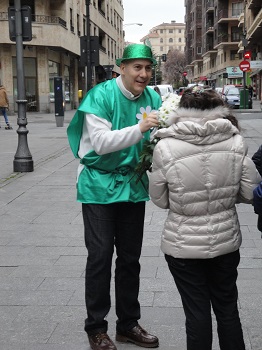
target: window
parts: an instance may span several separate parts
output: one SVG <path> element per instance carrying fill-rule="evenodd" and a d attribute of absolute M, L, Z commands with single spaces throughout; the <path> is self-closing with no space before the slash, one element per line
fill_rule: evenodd
<path fill-rule="evenodd" d="M 171 29 L 169 29 L 169 33 L 173 33 L 173 30 Z"/>
<path fill-rule="evenodd" d="M 163 38 L 160 38 L 160 43 L 163 43 Z"/>
<path fill-rule="evenodd" d="M 198 45 L 197 50 L 197 54 L 199 54 L 197 55 L 202 54 L 202 47 L 199 47 Z"/>
<path fill-rule="evenodd" d="M 79 21 L 79 14 L 77 14 L 77 32 L 78 36 L 80 36 L 80 32 Z"/>
<path fill-rule="evenodd" d="M 235 17 L 239 17 L 240 15 L 243 11 L 243 2 L 240 2 L 236 3 L 232 3 L 232 16 Z"/>
<path fill-rule="evenodd" d="M 160 46 L 160 51 L 163 51 L 163 46 Z"/>
<path fill-rule="evenodd" d="M 230 60 L 237 60 L 242 59 L 242 53 L 238 53 L 237 50 L 231 50 L 230 53 Z"/>
<path fill-rule="evenodd" d="M 182 42 L 182 40 L 183 39 L 179 38 L 179 42 Z"/>
<path fill-rule="evenodd" d="M 173 38 L 169 38 L 169 43 L 173 43 Z"/>
<path fill-rule="evenodd" d="M 74 9 L 70 8 L 70 28 L 71 32 L 74 32 L 73 19 L 73 10 Z"/>
<path fill-rule="evenodd" d="M 182 33 L 181 29 L 179 29 L 179 33 Z"/>
<path fill-rule="evenodd" d="M 86 33 L 86 20 L 87 19 L 83 18 L 83 34 L 85 37 Z"/>
<path fill-rule="evenodd" d="M 160 29 L 160 33 L 163 33 L 163 29 Z"/>
<path fill-rule="evenodd" d="M 241 32 L 240 28 L 236 27 L 231 27 L 231 41 L 233 42 L 237 42 L 235 41 L 239 42 L 241 40 L 242 30 Z"/>

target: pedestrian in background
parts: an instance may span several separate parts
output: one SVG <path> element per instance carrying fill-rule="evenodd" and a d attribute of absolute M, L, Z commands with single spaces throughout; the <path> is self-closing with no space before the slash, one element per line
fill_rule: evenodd
<path fill-rule="evenodd" d="M 6 125 L 5 129 L 12 129 L 8 120 L 7 111 L 9 108 L 9 101 L 7 95 L 6 90 L 2 84 L 0 84 L 0 108 L 4 117 Z M 0 127 L 1 129 L 1 125 Z"/>
<path fill-rule="evenodd" d="M 256 151 L 252 157 L 252 159 L 257 169 L 261 176 L 262 176 L 262 145 L 260 145 L 260 146 L 257 151 Z M 261 214 L 262 210 L 262 206 L 260 209 L 259 206 L 258 204 L 258 208 L 257 212 L 255 209 L 256 214 L 258 214 L 257 227 L 260 232 L 262 232 L 262 216 Z M 256 206 L 255 207 L 256 209 Z"/>
<path fill-rule="evenodd" d="M 157 131 L 155 136 L 161 138 L 154 149 L 152 170 L 149 189 L 152 201 L 158 206 L 169 211 L 162 235 L 161 247 L 181 297 L 186 318 L 187 350 L 212 350 L 212 326 L 211 305 L 216 316 L 220 350 L 245 350 L 241 323 L 238 310 L 237 270 L 240 259 L 241 232 L 236 207 L 237 202 L 252 203 L 254 189 L 261 180 L 253 162 L 247 155 L 247 146 L 240 133 L 237 120 L 225 106 L 223 101 L 215 91 L 192 88 L 184 91 L 171 126 Z"/>
<path fill-rule="evenodd" d="M 77 181 L 77 200 L 82 203 L 82 209 L 85 232 L 85 241 L 88 252 L 86 269 L 85 296 L 87 312 L 87 318 L 85 322 L 85 330 L 88 335 L 90 345 L 93 350 L 115 350 L 116 346 L 107 334 L 108 324 L 106 318 L 111 306 L 110 293 L 111 271 L 112 259 L 115 247 L 117 256 L 115 264 L 115 296 L 117 321 L 116 328 L 116 340 L 122 342 L 131 342 L 142 347 L 152 348 L 158 346 L 158 338 L 150 334 L 139 325 L 140 313 L 140 305 L 138 299 L 140 266 L 139 262 L 142 244 L 145 208 L 145 201 L 149 200 L 148 191 L 148 179 L 146 173 L 137 185 L 134 173 L 144 141 L 150 139 L 150 129 L 158 126 L 158 120 L 156 115 L 153 111 L 158 109 L 161 104 L 161 97 L 148 87 L 152 74 L 152 68 L 157 62 L 153 57 L 151 49 L 147 45 L 133 44 L 126 47 L 122 58 L 116 60 L 116 64 L 120 67 L 121 74 L 118 78 L 102 82 L 91 89 L 86 95 L 68 128 L 68 134 L 69 142 L 75 157 L 80 158 Z"/>
<path fill-rule="evenodd" d="M 253 88 L 250 84 L 248 87 L 249 94 L 251 97 L 252 99 L 253 95 Z"/>

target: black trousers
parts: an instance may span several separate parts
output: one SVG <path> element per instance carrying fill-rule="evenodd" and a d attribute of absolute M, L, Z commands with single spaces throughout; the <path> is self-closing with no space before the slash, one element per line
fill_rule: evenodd
<path fill-rule="evenodd" d="M 133 203 L 119 203 L 98 205 L 96 204 L 83 204 L 82 209 L 85 231 L 85 242 L 88 252 L 86 268 L 85 291 L 85 297 L 87 312 L 87 318 L 85 322 L 85 331 L 89 334 L 95 333 L 99 331 L 106 332 L 108 327 L 106 318 L 111 306 L 110 290 L 112 259 L 115 246 L 116 250 L 115 275 L 115 289 L 117 324 L 117 329 L 124 331 L 133 328 L 137 323 L 140 318 L 140 305 L 138 300 L 140 277 L 140 265 L 139 261 L 141 253 L 145 210 L 145 202 Z"/>
<path fill-rule="evenodd" d="M 237 276 L 237 269 L 240 259 L 239 249 L 238 251 L 211 259 L 179 259 L 166 255 L 165 257 L 181 297 L 186 318 L 187 346 L 187 350 L 212 350 L 212 329 L 211 304 L 216 317 L 220 348 L 222 350 L 244 350 L 245 348 L 240 320 L 237 305 L 238 293 L 236 284 Z"/>

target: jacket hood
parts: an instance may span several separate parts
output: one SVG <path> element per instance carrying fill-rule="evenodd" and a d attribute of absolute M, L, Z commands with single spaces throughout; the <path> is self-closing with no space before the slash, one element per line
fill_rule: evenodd
<path fill-rule="evenodd" d="M 225 119 L 230 113 L 228 108 L 224 107 L 218 107 L 211 110 L 188 109 L 182 108 L 177 109 L 174 114 L 170 119 L 170 124 L 173 123 L 169 127 L 158 130 L 154 136 L 161 138 L 173 137 L 194 144 L 213 144 L 228 139 L 235 134 L 239 134 L 239 130 L 227 119 Z"/>

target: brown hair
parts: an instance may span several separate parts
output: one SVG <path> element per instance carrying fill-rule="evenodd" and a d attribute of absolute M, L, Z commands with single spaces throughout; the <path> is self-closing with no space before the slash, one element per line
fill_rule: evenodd
<path fill-rule="evenodd" d="M 204 110 L 208 110 L 213 109 L 220 106 L 227 107 L 225 103 L 215 90 L 206 90 L 203 88 L 197 90 L 193 87 L 191 88 L 185 89 L 183 95 L 182 93 L 181 99 L 179 105 L 180 108 L 190 108 Z M 233 125 L 239 129 L 238 121 L 234 115 L 229 111 L 228 116 L 227 114 L 226 119 L 230 120 Z"/>

